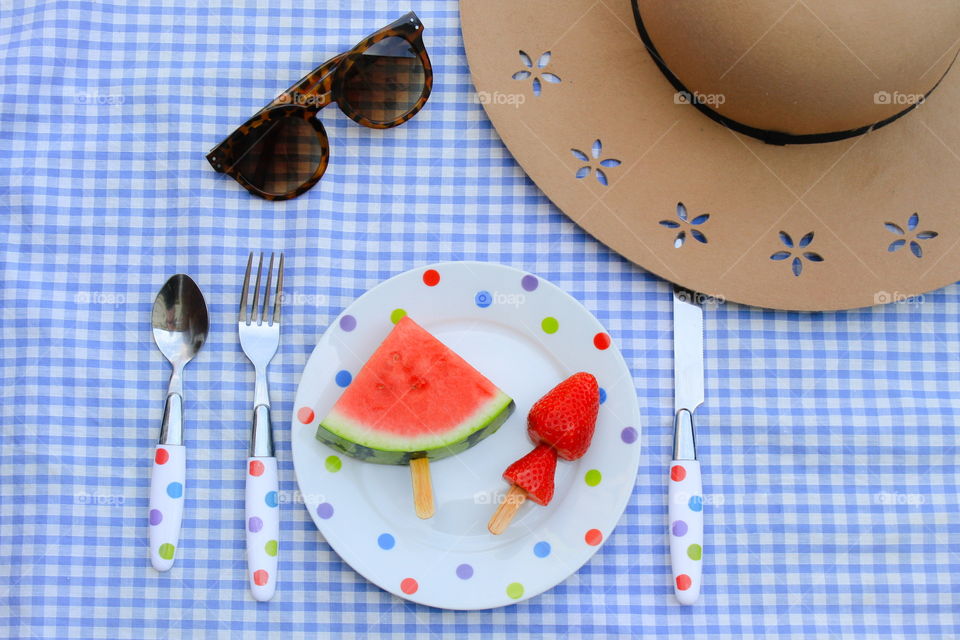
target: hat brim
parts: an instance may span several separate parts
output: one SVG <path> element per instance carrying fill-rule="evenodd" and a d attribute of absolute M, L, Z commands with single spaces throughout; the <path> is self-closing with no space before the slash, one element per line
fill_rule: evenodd
<path fill-rule="evenodd" d="M 482 104 L 507 147 L 529 176 L 560 209 L 593 236 L 638 265 L 670 281 L 719 298 L 762 307 L 804 310 L 847 309 L 906 299 L 960 280 L 960 231 L 956 222 L 960 207 L 960 128 L 954 108 L 960 98 L 960 73 L 954 68 L 922 105 L 888 126 L 854 138 L 821 144 L 774 146 L 727 129 L 678 99 L 674 88 L 655 65 L 638 35 L 630 0 L 482 0 L 461 0 L 461 21 L 468 61 Z M 550 72 L 559 82 L 542 79 L 539 95 L 534 95 L 532 79 Z M 538 63 L 547 51 L 550 59 L 542 69 Z M 531 75 L 514 80 L 516 72 L 527 70 Z"/>

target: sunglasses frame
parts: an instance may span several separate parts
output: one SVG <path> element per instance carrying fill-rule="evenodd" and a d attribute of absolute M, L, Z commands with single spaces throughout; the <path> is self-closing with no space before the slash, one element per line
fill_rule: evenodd
<path fill-rule="evenodd" d="M 359 124 L 373 129 L 385 129 L 397 126 L 411 119 L 423 108 L 432 90 L 432 66 L 422 39 L 423 25 L 414 12 L 410 12 L 370 35 L 349 50 L 324 62 L 281 94 L 235 130 L 207 154 L 206 158 L 217 172 L 228 174 L 249 192 L 264 199 L 274 201 L 291 199 L 301 195 L 314 186 L 324 174 L 329 160 L 329 142 L 324 128 L 317 116 L 320 110 L 335 101 L 344 114 Z M 355 110 L 343 96 L 343 83 L 347 74 L 366 49 L 387 37 L 399 37 L 407 41 L 423 66 L 424 74 L 424 86 L 419 98 L 410 110 L 394 120 L 383 122 L 370 120 Z M 259 138 L 251 142 L 247 141 L 247 136 L 264 125 L 287 117 L 300 117 L 309 122 L 319 138 L 322 156 L 313 174 L 297 188 L 282 194 L 265 192 L 247 180 L 236 167 L 243 154 L 259 142 Z"/>

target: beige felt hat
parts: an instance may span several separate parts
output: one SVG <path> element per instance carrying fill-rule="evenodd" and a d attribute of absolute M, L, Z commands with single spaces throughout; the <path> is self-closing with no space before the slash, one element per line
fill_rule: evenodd
<path fill-rule="evenodd" d="M 958 281 L 960 272 L 960 70 L 950 71 L 960 47 L 960 1 L 843 0 L 461 0 L 461 20 L 468 60 L 481 102 L 510 151 L 547 196 L 585 230 L 635 263 L 671 281 L 714 296 L 762 307 L 810 310 L 852 308 L 903 299 Z"/>

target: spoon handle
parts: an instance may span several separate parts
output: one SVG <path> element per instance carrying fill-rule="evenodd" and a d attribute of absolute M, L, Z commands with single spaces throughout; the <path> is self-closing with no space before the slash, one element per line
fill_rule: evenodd
<path fill-rule="evenodd" d="M 246 520 L 246 538 L 249 584 L 254 599 L 261 602 L 271 600 L 276 589 L 277 577 L 279 535 L 279 494 L 277 458 L 272 456 L 251 456 L 247 461 L 245 502 Z"/>
<path fill-rule="evenodd" d="M 151 478 L 149 501 L 149 534 L 151 562 L 156 571 L 167 571 L 173 566 L 175 553 L 178 543 L 183 511 L 185 484 L 186 449 L 183 445 L 161 444 L 156 447 Z"/>

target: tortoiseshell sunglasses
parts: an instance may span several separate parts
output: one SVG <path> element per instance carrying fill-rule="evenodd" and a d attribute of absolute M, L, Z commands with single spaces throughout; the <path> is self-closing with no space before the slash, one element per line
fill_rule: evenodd
<path fill-rule="evenodd" d="M 324 128 L 316 116 L 321 109 L 335 101 L 350 119 L 364 126 L 381 129 L 397 126 L 412 118 L 425 104 L 432 89 L 432 67 L 422 40 L 423 25 L 415 14 L 411 12 L 369 36 L 348 51 L 326 61 L 271 102 L 209 152 L 206 157 L 216 171 L 227 173 L 251 193 L 269 200 L 285 200 L 301 195 L 315 185 L 327 168 L 330 147 Z"/>

